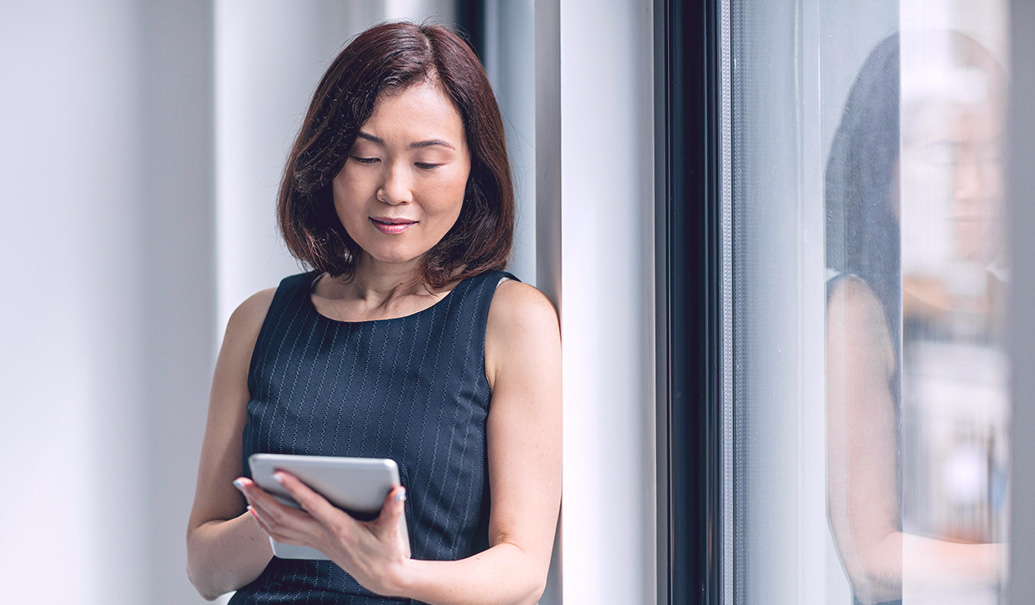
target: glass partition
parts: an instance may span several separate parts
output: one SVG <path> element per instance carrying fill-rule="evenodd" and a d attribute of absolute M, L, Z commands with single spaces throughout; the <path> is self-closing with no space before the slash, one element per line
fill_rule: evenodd
<path fill-rule="evenodd" d="M 725 281 L 731 285 L 722 321 L 730 330 L 722 345 L 732 354 L 732 380 L 721 401 L 732 446 L 722 482 L 727 523 L 722 563 L 731 579 L 721 598 L 726 603 L 1001 603 L 1005 589 L 1010 401 L 1004 301 L 1010 282 L 1003 216 L 1003 140 L 1007 76 L 1006 3 L 944 0 L 759 2 L 729 2 L 730 46 L 728 152 L 732 162 L 724 174 L 731 243 Z"/>

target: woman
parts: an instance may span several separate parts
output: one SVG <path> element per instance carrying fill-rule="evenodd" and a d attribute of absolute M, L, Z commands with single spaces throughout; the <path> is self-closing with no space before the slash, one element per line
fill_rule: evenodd
<path fill-rule="evenodd" d="M 382 603 L 408 600 L 430 603 L 535 603 L 544 588 L 560 501 L 560 346 L 556 312 L 543 294 L 501 272 L 511 251 L 513 198 L 500 115 L 484 72 L 470 48 L 445 27 L 390 23 L 363 32 L 337 57 L 320 83 L 288 161 L 279 196 L 279 224 L 291 252 L 314 269 L 246 300 L 231 316 L 216 367 L 195 500 L 188 531 L 188 573 L 206 599 L 236 589 L 232 603 Z M 393 458 L 399 464 L 403 485 L 388 494 L 378 519 L 362 523 L 337 509 L 286 472 L 277 477 L 304 509 L 286 508 L 247 478 L 246 457 L 257 452 Z M 273 559 L 270 539 L 317 548 L 331 561 Z M 405 514 L 412 544 L 397 530 Z"/>
<path fill-rule="evenodd" d="M 900 236 L 901 216 L 917 203 L 918 159 L 899 152 L 917 147 L 924 153 L 953 150 L 953 158 L 935 158 L 942 168 L 951 168 L 953 187 L 944 205 L 952 208 L 953 224 L 959 229 L 962 215 L 987 217 L 986 224 L 995 223 L 999 174 L 996 167 L 977 169 L 978 157 L 967 150 L 982 149 L 982 156 L 1000 140 L 1001 125 L 982 131 L 958 128 L 980 114 L 989 125 L 1000 112 L 1005 78 L 991 56 L 974 41 L 954 32 L 927 34 L 953 52 L 953 69 L 972 77 L 980 73 L 983 93 L 945 102 L 945 93 L 901 111 L 902 65 L 921 69 L 904 61 L 898 34 L 884 40 L 870 54 L 852 88 L 832 145 L 826 176 L 826 255 L 829 272 L 826 324 L 827 455 L 828 514 L 838 553 L 851 583 L 855 603 L 901 603 L 905 586 L 915 595 L 959 592 L 996 585 L 1003 566 L 1000 544 L 974 541 L 965 544 L 959 537 L 903 527 L 903 457 L 901 452 L 903 348 L 916 334 L 903 332 L 904 321 L 911 326 L 931 313 L 923 311 L 919 302 L 932 298 L 902 268 L 902 248 L 912 243 Z M 938 141 L 913 142 L 919 118 L 944 115 L 953 128 L 940 128 Z M 1002 244 L 993 228 L 974 229 L 963 240 L 987 249 Z M 966 205 L 982 206 L 982 213 L 960 211 Z M 966 181 L 979 171 L 984 176 L 978 184 Z M 913 120 L 900 129 L 900 114 Z M 926 215 L 926 223 L 934 223 L 938 216 Z M 979 409 L 985 402 L 975 401 L 970 403 Z M 942 190 L 928 186 L 936 196 Z M 910 485 L 915 494 L 922 486 Z"/>

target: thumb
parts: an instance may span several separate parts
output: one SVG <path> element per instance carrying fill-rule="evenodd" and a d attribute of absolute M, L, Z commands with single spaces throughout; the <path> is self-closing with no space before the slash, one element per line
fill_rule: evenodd
<path fill-rule="evenodd" d="M 400 521 L 404 514 L 405 504 L 407 496 L 405 487 L 401 486 L 397 486 L 387 494 L 382 509 L 382 513 L 377 521 L 385 527 L 398 527 Z"/>
<path fill-rule="evenodd" d="M 387 531 L 389 536 L 393 536 L 401 547 L 404 557 L 408 559 L 412 556 L 409 541 L 404 523 L 405 502 L 407 496 L 405 487 L 399 486 L 392 490 L 387 496 L 379 522 L 383 531 Z"/>

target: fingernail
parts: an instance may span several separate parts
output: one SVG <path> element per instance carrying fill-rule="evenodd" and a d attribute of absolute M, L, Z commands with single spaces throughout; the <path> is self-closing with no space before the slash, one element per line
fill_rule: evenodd
<path fill-rule="evenodd" d="M 233 483 L 234 487 L 243 492 L 245 488 L 245 485 L 243 481 L 239 478 L 233 481 Z"/>
<path fill-rule="evenodd" d="M 277 483 L 282 484 L 284 483 L 283 475 L 282 474 L 278 472 L 273 474 L 273 478 Z"/>
<path fill-rule="evenodd" d="M 401 488 L 393 499 L 397 502 L 406 502 L 406 492 L 405 488 Z"/>

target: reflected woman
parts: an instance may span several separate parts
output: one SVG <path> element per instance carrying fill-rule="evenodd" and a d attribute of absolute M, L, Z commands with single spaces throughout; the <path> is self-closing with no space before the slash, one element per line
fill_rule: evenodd
<path fill-rule="evenodd" d="M 287 163 L 277 204 L 281 231 L 291 252 L 312 268 L 248 299 L 232 314 L 216 366 L 194 504 L 188 528 L 188 574 L 206 599 L 237 590 L 231 603 L 535 603 L 544 589 L 560 502 L 561 448 L 560 340 L 556 312 L 545 296 L 502 271 L 510 255 L 514 210 L 502 120 L 484 71 L 471 49 L 446 27 L 391 22 L 363 32 L 336 58 L 318 86 Z M 303 507 L 287 508 L 249 479 L 246 458 L 256 452 L 387 458 L 397 461 L 403 485 L 387 494 L 377 520 L 354 520 L 285 471 L 274 475 Z M 286 560 L 273 557 L 270 540 L 318 549 L 331 560 Z M 410 543 L 399 529 L 405 516 Z"/>
<path fill-rule="evenodd" d="M 902 268 L 903 250 L 910 244 L 901 237 L 903 216 L 915 216 L 917 167 L 909 153 L 911 136 L 900 136 L 900 114 L 913 121 L 942 115 L 952 128 L 943 129 L 944 140 L 921 144 L 925 154 L 939 149 L 948 155 L 952 186 L 941 203 L 944 215 L 960 235 L 960 218 L 974 219 L 971 235 L 953 238 L 955 249 L 942 251 L 945 257 L 960 257 L 973 247 L 988 251 L 1002 248 L 995 229 L 999 213 L 997 174 L 970 151 L 999 144 L 995 121 L 987 121 L 985 131 L 965 127 L 976 116 L 993 117 L 1002 114 L 1003 74 L 986 50 L 967 37 L 946 32 L 933 36 L 951 50 L 952 68 L 981 76 L 985 92 L 968 98 L 939 98 L 902 112 L 902 55 L 899 35 L 884 40 L 871 52 L 852 88 L 832 146 L 826 177 L 828 296 L 826 335 L 827 366 L 828 516 L 838 551 L 858 603 L 901 602 L 904 585 L 920 593 L 934 590 L 950 592 L 997 584 L 1002 567 L 999 544 L 962 542 L 958 536 L 915 533 L 903 525 L 903 326 L 932 311 L 918 300 L 930 300 L 930 289 Z M 935 225 L 939 216 L 927 214 L 924 219 Z"/>

